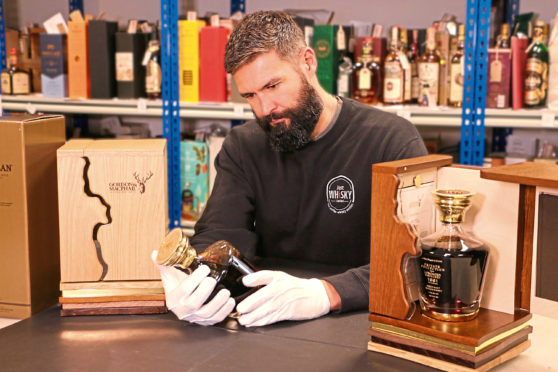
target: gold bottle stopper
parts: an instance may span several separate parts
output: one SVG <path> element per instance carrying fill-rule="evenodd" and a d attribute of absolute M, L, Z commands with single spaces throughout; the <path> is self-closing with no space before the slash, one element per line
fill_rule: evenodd
<path fill-rule="evenodd" d="M 158 265 L 173 266 L 177 266 L 185 269 L 189 267 L 197 254 L 194 248 L 190 245 L 188 237 L 184 233 L 181 228 L 175 228 L 168 233 L 159 247 L 158 254 L 156 260 Z"/>
<path fill-rule="evenodd" d="M 472 202 L 471 200 L 473 193 L 467 190 L 453 189 L 439 189 L 433 192 L 434 200 L 441 212 L 440 221 L 447 224 L 452 223 L 461 223 L 464 219 L 464 213 L 470 206 Z"/>

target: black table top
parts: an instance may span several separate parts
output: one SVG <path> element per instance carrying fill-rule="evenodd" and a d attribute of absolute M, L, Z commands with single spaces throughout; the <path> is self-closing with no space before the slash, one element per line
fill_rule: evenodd
<path fill-rule="evenodd" d="M 0 371 L 208 371 L 373 371 L 432 371 L 432 369 L 418 364 L 367 350 L 369 322 L 365 311 L 339 315 L 331 314 L 315 320 L 299 322 L 287 321 L 264 327 L 246 328 L 241 326 L 233 319 L 216 326 L 204 327 L 178 320 L 172 313 L 153 315 L 113 315 L 60 317 L 58 305 L 0 330 Z M 311 271 L 329 274 L 322 266 L 317 270 L 306 271 L 294 266 L 289 272 L 301 276 Z"/>

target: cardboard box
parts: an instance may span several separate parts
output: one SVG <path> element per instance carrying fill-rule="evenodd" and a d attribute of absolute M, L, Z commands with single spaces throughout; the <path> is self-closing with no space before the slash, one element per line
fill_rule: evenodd
<path fill-rule="evenodd" d="M 512 71 L 511 75 L 512 81 L 512 106 L 513 110 L 517 110 L 523 108 L 524 88 L 524 73 L 526 61 L 526 51 L 529 42 L 528 39 L 520 38 L 514 36 L 511 38 L 512 52 Z"/>
<path fill-rule="evenodd" d="M 41 50 L 41 71 L 42 89 L 43 97 L 63 98 L 68 96 L 67 55 L 67 39 L 65 34 L 41 34 L 40 38 Z"/>
<path fill-rule="evenodd" d="M 57 151 L 60 228 L 60 258 L 62 282 L 85 282 L 143 280 L 159 280 L 159 273 L 151 261 L 151 252 L 159 247 L 168 230 L 167 176 L 166 143 L 165 139 L 141 139 L 137 140 L 71 140 Z"/>
<path fill-rule="evenodd" d="M 191 102 L 199 102 L 200 80 L 200 59 L 199 36 L 200 30 L 204 25 L 203 21 L 195 20 L 180 20 L 178 25 L 179 31 L 179 91 L 180 101 Z"/>
<path fill-rule="evenodd" d="M 69 95 L 70 98 L 90 98 L 90 85 L 88 35 L 88 23 L 83 20 L 81 21 L 68 21 L 68 65 Z"/>
<path fill-rule="evenodd" d="M 59 251 L 56 164 L 56 149 L 65 143 L 65 124 L 63 116 L 55 115 L 20 115 L 0 118 L 0 317 L 25 318 L 56 303 L 59 294 L 58 287 L 60 277 L 59 264 Z"/>
<path fill-rule="evenodd" d="M 132 34 L 125 32 L 118 32 L 115 34 L 116 48 L 115 61 L 117 92 L 118 98 L 137 98 L 146 96 L 145 87 L 145 68 L 142 63 L 149 36 L 148 34 L 138 33 Z"/>
<path fill-rule="evenodd" d="M 223 102 L 227 101 L 227 75 L 225 71 L 224 64 L 225 49 L 228 38 L 228 30 L 220 26 L 206 26 L 201 29 L 200 34 L 200 91 L 199 100 L 209 102 Z"/>
<path fill-rule="evenodd" d="M 109 21 L 98 20 L 89 21 L 88 32 L 89 55 L 90 73 L 90 80 L 94 82 L 91 86 L 91 98 L 111 98 L 116 96 L 115 61 L 115 34 L 118 30 L 118 23 Z"/>
<path fill-rule="evenodd" d="M 330 25 L 314 25 L 313 48 L 316 54 L 318 62 L 317 76 L 321 85 L 328 93 L 335 94 L 337 93 L 337 84 L 338 66 L 339 54 L 336 42 L 337 27 Z"/>
<path fill-rule="evenodd" d="M 207 143 L 196 141 L 181 141 L 180 146 L 180 181 L 182 204 L 181 221 L 182 225 L 191 226 L 199 219 L 206 205 L 209 195 L 209 147 Z"/>
<path fill-rule="evenodd" d="M 511 49 L 489 48 L 488 53 L 487 96 L 486 101 L 486 108 L 509 108 L 510 99 L 511 77 L 511 59 L 512 53 Z"/>

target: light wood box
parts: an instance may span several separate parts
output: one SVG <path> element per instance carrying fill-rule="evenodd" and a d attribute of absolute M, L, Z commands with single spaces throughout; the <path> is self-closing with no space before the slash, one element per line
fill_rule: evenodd
<path fill-rule="evenodd" d="M 167 172 L 166 139 L 143 139 L 139 140 L 71 140 L 58 150 L 58 189 L 59 197 L 61 282 L 82 282 L 144 280 L 159 280 L 159 274 L 150 259 L 151 252 L 158 248 L 168 229 Z"/>
<path fill-rule="evenodd" d="M 58 297 L 59 267 L 59 246 L 56 178 L 56 151 L 65 141 L 65 123 L 62 115 L 22 115 L 0 118 L 0 317 L 25 318 L 55 303 Z"/>

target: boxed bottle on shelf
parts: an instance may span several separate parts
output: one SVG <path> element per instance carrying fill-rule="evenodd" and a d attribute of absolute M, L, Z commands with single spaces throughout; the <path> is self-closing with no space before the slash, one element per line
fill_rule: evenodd
<path fill-rule="evenodd" d="M 205 22 L 201 20 L 197 20 L 197 12 L 187 12 L 187 20 L 179 20 L 178 26 L 179 34 L 179 91 L 180 101 L 189 102 L 199 102 L 200 76 L 200 57 L 199 53 L 200 49 L 199 40 L 200 31 L 205 26 Z"/>
<path fill-rule="evenodd" d="M 91 18 L 88 14 L 85 19 L 78 9 L 70 14 L 70 21 L 68 21 L 68 64 L 69 98 L 90 98 L 91 87 L 90 86 L 89 56 L 88 33 L 88 23 Z"/>
<path fill-rule="evenodd" d="M 115 58 L 115 35 L 118 30 L 118 26 L 117 22 L 102 20 L 90 20 L 88 28 L 89 60 L 90 70 L 90 80 L 94 82 L 91 86 L 91 98 L 108 99 L 116 96 Z"/>
<path fill-rule="evenodd" d="M 199 219 L 206 205 L 209 195 L 209 147 L 207 143 L 198 141 L 181 141 L 180 146 L 180 180 L 182 200 L 181 225 L 186 226 L 193 226 L 195 222 Z"/>
<path fill-rule="evenodd" d="M 42 87 L 42 91 L 43 97 L 63 98 L 68 96 L 68 76 L 67 53 L 67 34 L 40 34 L 41 52 L 41 61 L 42 67 L 41 71 Z"/>
<path fill-rule="evenodd" d="M 224 66 L 224 55 L 229 33 L 228 29 L 219 25 L 219 15 L 212 15 L 210 19 L 210 25 L 203 27 L 200 32 L 200 89 L 199 98 L 201 101 L 216 102 L 227 102 L 227 76 Z"/>
<path fill-rule="evenodd" d="M 146 96 L 145 87 L 145 67 L 142 62 L 149 39 L 149 33 L 143 32 L 138 32 L 138 27 L 137 20 L 130 20 L 127 32 L 117 32 L 115 35 L 115 41 L 116 51 L 115 55 L 116 89 L 118 98 L 138 98 Z"/>

